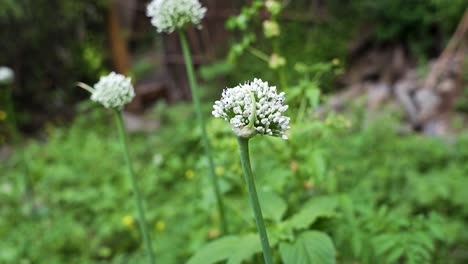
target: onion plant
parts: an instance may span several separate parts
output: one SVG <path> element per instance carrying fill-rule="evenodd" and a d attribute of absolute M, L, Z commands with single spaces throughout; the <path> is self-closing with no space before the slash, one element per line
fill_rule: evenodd
<path fill-rule="evenodd" d="M 98 83 L 91 87 L 83 83 L 78 83 L 78 86 L 90 92 L 92 100 L 98 102 L 107 108 L 111 108 L 114 112 L 117 125 L 129 176 L 132 186 L 139 220 L 139 224 L 148 257 L 148 263 L 153 264 L 154 262 L 154 257 L 151 240 L 146 224 L 145 212 L 141 194 L 137 182 L 129 152 L 129 146 L 121 112 L 124 106 L 134 98 L 135 94 L 131 81 L 131 79 L 120 74 L 112 72 L 107 76 L 101 77 Z"/>
<path fill-rule="evenodd" d="M 284 93 L 277 94 L 276 87 L 271 86 L 259 79 L 255 79 L 251 82 L 248 82 L 235 87 L 226 89 L 223 91 L 221 100 L 215 102 L 212 114 L 218 118 L 222 118 L 230 123 L 237 137 L 239 147 L 241 163 L 243 170 L 244 178 L 248 189 L 249 197 L 261 242 L 265 263 L 272 264 L 273 262 L 272 254 L 258 196 L 256 191 L 255 180 L 252 172 L 249 151 L 249 140 L 258 134 L 262 135 L 275 136 L 287 139 L 286 131 L 289 127 L 290 118 L 282 114 L 289 108 L 284 103 Z"/>
<path fill-rule="evenodd" d="M 186 27 L 190 25 L 201 28 L 200 23 L 206 13 L 207 9 L 201 5 L 198 0 L 154 0 L 147 6 L 147 14 L 151 19 L 151 23 L 159 33 L 170 33 L 178 31 L 189 81 L 194 106 L 201 132 L 201 138 L 204 149 L 209 165 L 209 173 L 215 195 L 221 222 L 221 226 L 223 233 L 227 234 L 228 230 L 223 201 L 218 180 L 216 176 L 210 141 L 207 135 L 205 123 L 201 107 L 200 97 L 194 71 L 193 64 L 187 39 L 185 32 Z"/>

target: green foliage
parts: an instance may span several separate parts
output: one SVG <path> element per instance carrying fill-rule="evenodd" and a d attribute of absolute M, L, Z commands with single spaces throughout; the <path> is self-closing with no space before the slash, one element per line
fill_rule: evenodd
<path fill-rule="evenodd" d="M 301 234 L 295 242 L 294 244 L 286 243 L 281 243 L 280 248 L 279 248 L 283 263 L 288 264 L 305 264 L 312 263 L 335 264 L 335 250 L 332 242 L 329 236 L 321 232 L 313 231 L 309 231 Z"/>
<path fill-rule="evenodd" d="M 14 69 L 17 77 L 15 81 L 14 98 L 17 108 L 22 110 L 18 118 L 21 123 L 25 123 L 29 117 L 24 115 L 31 113 L 36 113 L 35 119 L 39 119 L 42 112 L 55 113 L 56 117 L 65 114 L 69 114 L 74 110 L 70 106 L 83 96 L 75 86 L 77 80 L 95 80 L 105 69 L 106 54 L 105 45 L 105 16 L 107 0 L 84 0 L 80 1 L 72 0 L 2 0 L 0 4 L 0 24 L 3 28 L 0 32 L 0 39 L 5 40 L 0 42 L 0 61 Z"/>
<path fill-rule="evenodd" d="M 296 83 L 298 79 L 304 79 L 304 71 L 290 71 L 296 64 L 309 65 L 305 67 L 317 67 L 321 62 L 322 66 L 332 63 L 323 63 L 325 61 L 343 61 L 346 54 L 347 44 L 354 31 L 353 25 L 343 20 L 319 21 L 313 26 L 304 26 L 303 22 L 293 20 L 286 20 L 281 17 L 281 12 L 294 11 L 290 10 L 279 1 L 269 1 L 274 4 L 269 7 L 262 1 L 253 1 L 251 5 L 243 8 L 238 16 L 230 17 L 225 26 L 230 30 L 235 30 L 241 32 L 238 41 L 231 45 L 227 60 L 235 64 L 237 70 L 232 72 L 228 77 L 234 84 L 240 80 L 247 80 L 253 76 L 279 84 L 283 90 L 289 92 L 289 88 L 304 85 Z M 316 70 L 320 76 L 320 88 L 324 93 L 335 89 L 332 85 L 335 76 L 342 73 L 336 66 L 335 71 L 327 70 L 323 75 L 318 68 L 308 70 L 312 78 Z M 270 29 L 265 25 L 274 24 L 274 34 L 269 33 Z M 310 83 L 311 79 L 306 81 Z"/>
<path fill-rule="evenodd" d="M 360 131 L 357 116 L 349 117 L 356 125 L 349 127 L 351 121 L 339 116 L 329 115 L 324 122 L 307 118 L 307 122 L 293 123 L 289 141 L 265 137 L 251 140 L 252 163 L 276 263 L 289 262 L 293 256 L 313 259 L 324 256 L 331 262 L 335 255 L 337 263 L 466 263 L 466 256 L 459 253 L 467 250 L 468 234 L 465 228 L 468 215 L 468 198 L 465 190 L 468 183 L 468 136 L 462 135 L 450 142 L 435 138 L 398 134 L 392 119 L 379 119 L 375 125 Z M 0 263 L 16 263 L 22 260 L 37 263 L 139 263 L 145 259 L 139 236 L 130 185 L 125 174 L 119 141 L 115 132 L 111 112 L 90 109 L 91 103 L 81 106 L 80 115 L 69 128 L 48 128 L 47 142 L 31 141 L 24 149 L 34 187 L 37 214 L 33 219 L 26 213 L 21 182 L 20 155 L 14 155 L 1 164 L 0 201 Z M 230 263 L 260 263 L 261 251 L 238 160 L 237 143 L 228 125 L 221 120 L 209 119 L 208 128 L 216 155 L 217 172 L 226 201 L 232 236 L 219 238 L 219 218 L 216 213 L 215 201 L 207 175 L 207 161 L 201 154 L 201 147 L 190 105 L 167 106 L 163 104 L 156 106 L 153 115 L 163 124 L 157 132 L 131 134 L 130 141 L 135 168 L 146 204 L 148 222 L 158 260 L 163 263 L 214 263 L 226 260 Z"/>
<path fill-rule="evenodd" d="M 260 241 L 257 234 L 248 234 L 242 237 L 236 236 L 227 236 L 207 244 L 204 248 L 197 252 L 197 254 L 188 261 L 188 264 L 209 264 L 216 263 L 226 259 L 228 264 L 240 264 L 244 260 L 251 258 L 255 254 L 261 252 Z"/>
<path fill-rule="evenodd" d="M 383 0 L 379 1 L 367 0 L 347 1 L 333 0 L 329 2 L 334 14 L 352 17 L 359 23 L 372 28 L 375 33 L 373 37 L 379 42 L 396 42 L 405 44 L 413 53 L 418 53 L 427 57 L 435 55 L 445 46 L 445 43 L 454 31 L 462 16 L 466 8 L 467 4 L 466 0 L 417 0 L 413 1 L 397 0 Z"/>

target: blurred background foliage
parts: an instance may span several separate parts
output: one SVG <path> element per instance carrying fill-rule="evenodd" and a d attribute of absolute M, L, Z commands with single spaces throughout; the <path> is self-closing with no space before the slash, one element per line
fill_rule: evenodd
<path fill-rule="evenodd" d="M 35 128 L 40 124 L 50 120 L 48 118 L 70 117 L 74 110 L 72 106 L 83 99 L 83 95 L 75 87 L 76 80 L 94 81 L 104 70 L 109 69 L 108 55 L 105 51 L 105 11 L 108 4 L 106 0 L 93 1 L 31 0 L 0 1 L 0 36 L 2 40 L 0 44 L 0 62 L 13 68 L 16 75 L 14 98 L 18 105 L 21 123 Z"/>
<path fill-rule="evenodd" d="M 112 59 L 109 49 L 107 17 L 110 6 L 109 0 L 90 1 L 54 0 L 50 1 L 36 0 L 3 0 L 0 4 L 0 37 L 4 40 L 0 44 L 0 63 L 13 67 L 17 75 L 14 98 L 21 110 L 19 117 L 22 125 L 32 130 L 48 121 L 60 122 L 60 115 L 70 117 L 74 110 L 73 106 L 85 96 L 73 86 L 76 80 L 93 82 L 101 74 L 113 68 Z M 330 61 L 336 57 L 346 64 L 349 43 L 360 34 L 359 28 L 372 27 L 372 38 L 377 43 L 404 43 L 413 56 L 424 61 L 437 55 L 444 47 L 466 7 L 466 0 L 440 0 L 418 1 L 389 0 L 377 1 L 362 0 L 356 1 L 342 1 L 330 0 L 324 2 L 315 9 L 310 7 L 310 1 L 286 1 L 285 9 L 289 14 L 286 18 L 280 17 L 282 34 L 275 41 L 283 57 L 287 58 L 287 67 L 291 68 L 298 62 L 309 64 Z M 274 81 L 278 78 L 270 71 L 263 71 L 265 65 L 255 62 L 256 58 L 247 54 L 238 59 L 235 68 L 230 67 L 227 73 L 227 84 L 232 85 L 253 75 Z M 140 46 L 150 50 L 155 45 L 148 45 L 148 41 L 154 33 L 150 27 L 144 27 L 146 38 L 138 31 L 138 37 L 132 37 L 131 48 Z M 323 80 L 322 92 L 336 91 L 341 86 L 333 84 L 334 76 L 329 76 Z M 140 60 L 131 67 L 140 78 L 142 69 L 148 69 L 148 60 Z M 272 41 L 261 34 L 256 34 L 257 44 L 260 49 L 270 46 Z M 249 31 L 255 33 L 261 28 L 261 18 L 257 16 L 249 26 Z M 287 82 L 294 82 L 299 76 L 292 70 L 287 77 Z M 141 15 L 145 13 L 138 9 L 137 14 Z"/>

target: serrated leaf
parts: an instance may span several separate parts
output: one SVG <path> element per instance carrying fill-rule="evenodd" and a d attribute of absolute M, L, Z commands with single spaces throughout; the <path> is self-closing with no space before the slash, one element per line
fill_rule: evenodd
<path fill-rule="evenodd" d="M 387 262 L 390 263 L 398 263 L 398 261 L 403 255 L 405 250 L 404 247 L 397 247 L 391 252 L 390 253 L 386 258 Z"/>
<path fill-rule="evenodd" d="M 331 217 L 335 215 L 335 210 L 337 206 L 337 202 L 335 197 L 316 197 L 307 203 L 298 213 L 294 215 L 285 222 L 285 226 L 294 229 L 304 229 L 308 227 L 316 221 L 320 217 Z"/>
<path fill-rule="evenodd" d="M 288 243 L 284 242 L 280 244 L 280 254 L 284 264 L 335 264 L 335 249 L 332 241 L 328 235 L 322 232 L 316 231 L 308 231 L 299 235 L 297 239 L 292 243 Z"/>
<path fill-rule="evenodd" d="M 227 264 L 238 264 L 255 254 L 261 252 L 261 247 L 259 238 L 257 234 L 249 234 L 242 236 L 228 236 L 211 242 L 206 245 L 190 258 L 187 264 L 207 264 L 216 263 L 220 261 L 227 260 Z"/>
<path fill-rule="evenodd" d="M 287 206 L 286 202 L 280 196 L 273 192 L 269 191 L 260 191 L 258 194 L 262 209 L 262 212 L 265 219 L 269 219 L 278 222 L 281 220 L 285 212 L 286 212 Z"/>

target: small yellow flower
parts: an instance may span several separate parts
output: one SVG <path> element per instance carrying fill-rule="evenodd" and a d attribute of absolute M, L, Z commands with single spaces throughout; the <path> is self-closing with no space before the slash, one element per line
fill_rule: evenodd
<path fill-rule="evenodd" d="M 216 175 L 221 176 L 225 173 L 225 168 L 221 166 L 217 166 L 219 167 L 216 167 L 215 172 L 216 170 Z"/>
<path fill-rule="evenodd" d="M 133 216 L 129 215 L 125 215 L 122 219 L 122 223 L 128 228 L 129 228 L 129 229 L 134 227 L 135 219 L 134 220 Z"/>
<path fill-rule="evenodd" d="M 309 190 L 313 189 L 315 185 L 313 181 L 314 180 L 307 180 L 303 182 L 303 186 L 305 190 Z"/>
<path fill-rule="evenodd" d="M 166 226 L 165 222 L 161 220 L 160 220 L 156 222 L 155 227 L 157 231 L 161 232 L 165 230 Z"/>
<path fill-rule="evenodd" d="M 211 240 L 212 239 L 216 238 L 220 236 L 220 232 L 219 229 L 215 228 L 213 228 L 208 231 L 208 236 Z"/>
<path fill-rule="evenodd" d="M 3 111 L 0 111 L 0 121 L 6 120 L 7 118 L 7 113 Z"/>
<path fill-rule="evenodd" d="M 190 180 L 193 179 L 194 175 L 195 177 L 194 171 L 189 169 L 189 171 L 188 169 L 185 173 L 185 177 Z"/>
<path fill-rule="evenodd" d="M 297 172 L 298 168 L 298 164 L 297 161 L 293 160 L 290 162 L 290 167 L 293 172 Z"/>
<path fill-rule="evenodd" d="M 332 60 L 332 64 L 336 66 L 340 64 L 340 60 L 337 58 L 335 58 Z"/>

